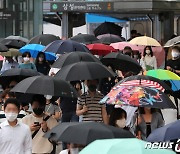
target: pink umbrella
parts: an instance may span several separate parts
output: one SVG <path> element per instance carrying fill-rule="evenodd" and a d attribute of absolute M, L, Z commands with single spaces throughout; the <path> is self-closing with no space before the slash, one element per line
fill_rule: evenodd
<path fill-rule="evenodd" d="M 133 51 L 134 50 L 139 50 L 140 49 L 139 46 L 131 44 L 128 42 L 116 42 L 118 43 L 113 43 L 109 45 L 116 49 L 121 50 L 122 50 L 127 46 L 131 47 Z"/>
<path fill-rule="evenodd" d="M 4 59 L 0 54 L 0 61 L 3 61 Z"/>

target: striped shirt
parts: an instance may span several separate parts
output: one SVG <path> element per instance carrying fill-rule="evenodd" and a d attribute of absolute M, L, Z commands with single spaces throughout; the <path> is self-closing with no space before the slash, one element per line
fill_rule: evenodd
<path fill-rule="evenodd" d="M 101 104 L 99 103 L 100 101 L 103 97 L 103 95 L 101 93 L 97 92 L 96 93 L 94 97 L 91 97 L 89 93 L 88 92 L 84 94 L 79 98 L 78 102 L 78 106 L 79 105 L 83 107 L 83 105 L 86 105 L 88 109 L 88 112 L 84 113 L 82 117 L 82 121 L 90 121 L 103 122 L 102 113 L 102 107 L 105 107 L 105 104 Z"/>

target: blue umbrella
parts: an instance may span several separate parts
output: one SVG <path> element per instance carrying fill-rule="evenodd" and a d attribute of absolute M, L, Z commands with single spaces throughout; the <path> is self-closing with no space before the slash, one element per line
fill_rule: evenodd
<path fill-rule="evenodd" d="M 172 86 L 173 87 L 171 87 L 173 91 L 177 91 L 180 90 L 180 80 L 169 80 Z"/>
<path fill-rule="evenodd" d="M 39 52 L 43 50 L 45 47 L 45 46 L 38 44 L 28 44 L 26 45 L 19 50 L 21 53 L 27 52 L 31 52 L 30 53 L 33 58 L 36 58 Z"/>
<path fill-rule="evenodd" d="M 90 52 L 88 48 L 83 44 L 70 40 L 57 40 L 53 42 L 46 46 L 46 48 L 42 51 L 47 52 L 51 52 L 57 54 L 62 54 L 72 52 L 78 51 L 85 52 Z"/>
<path fill-rule="evenodd" d="M 26 52 L 30 52 L 31 56 L 34 58 L 36 58 L 39 52 L 43 52 L 42 51 L 45 47 L 45 46 L 38 44 L 28 44 L 26 45 L 20 49 L 21 54 L 22 53 Z M 45 54 L 46 60 L 56 60 L 56 55 L 53 53 L 46 52 Z"/>
<path fill-rule="evenodd" d="M 168 141 L 180 138 L 180 120 L 178 120 L 174 122 L 164 126 L 164 127 L 159 128 L 155 130 L 151 133 L 147 139 L 147 141 L 152 142 Z"/>

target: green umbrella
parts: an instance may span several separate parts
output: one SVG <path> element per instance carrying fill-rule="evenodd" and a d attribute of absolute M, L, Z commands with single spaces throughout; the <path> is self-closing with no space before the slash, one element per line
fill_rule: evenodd
<path fill-rule="evenodd" d="M 161 80 L 180 80 L 180 77 L 174 73 L 170 71 L 161 69 L 158 69 L 154 70 L 150 70 L 146 72 L 146 75 L 151 76 L 157 78 Z"/>
<path fill-rule="evenodd" d="M 95 141 L 90 144 L 81 151 L 80 154 L 176 154 L 172 151 L 163 149 L 146 149 L 146 144 L 147 142 L 134 138 L 132 139 L 115 139 L 97 140 Z"/>
<path fill-rule="evenodd" d="M 18 49 L 11 48 L 6 52 L 0 52 L 0 56 L 1 55 L 5 57 L 9 57 L 18 56 L 22 55 L 19 51 Z"/>

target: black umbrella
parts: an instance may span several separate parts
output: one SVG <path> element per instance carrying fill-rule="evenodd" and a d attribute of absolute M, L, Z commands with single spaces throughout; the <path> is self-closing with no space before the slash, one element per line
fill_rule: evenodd
<path fill-rule="evenodd" d="M 12 35 L 5 38 L 8 39 L 12 39 L 21 41 L 27 43 L 29 40 L 23 37 L 19 36 Z"/>
<path fill-rule="evenodd" d="M 97 58 L 93 55 L 91 53 L 83 52 L 69 52 L 71 53 L 67 53 L 61 56 L 60 57 L 52 66 L 54 68 L 60 68 L 70 64 L 76 63 L 81 61 L 92 62 L 96 62 L 101 63 L 98 58 Z"/>
<path fill-rule="evenodd" d="M 105 35 L 98 36 L 99 40 L 99 42 L 103 43 L 104 44 L 109 44 L 118 42 L 122 42 L 123 41 L 121 37 L 116 35 L 110 34 L 103 34 Z"/>
<path fill-rule="evenodd" d="M 4 44 L 0 43 L 0 52 L 7 52 L 8 50 L 8 49 Z"/>
<path fill-rule="evenodd" d="M 74 64 L 68 65 L 66 66 L 61 68 L 61 70 L 54 76 L 63 80 L 70 81 L 87 80 L 99 79 L 108 77 L 112 77 L 115 76 L 115 73 L 114 73 L 105 66 L 99 63 L 95 62 L 79 62 Z"/>
<path fill-rule="evenodd" d="M 97 36 L 105 34 L 112 34 L 116 35 L 121 36 L 122 28 L 123 27 L 119 26 L 116 24 L 110 22 L 106 22 L 104 23 L 103 23 L 97 27 L 94 31 L 95 36 Z"/>
<path fill-rule="evenodd" d="M 87 44 L 91 44 L 99 42 L 99 41 L 94 35 L 88 34 L 79 34 L 75 36 L 70 38 L 71 40 L 81 43 Z"/>
<path fill-rule="evenodd" d="M 14 92 L 23 93 L 32 94 L 49 95 L 63 97 L 77 97 L 77 92 L 68 82 L 58 79 L 54 77 L 44 76 L 37 76 L 33 77 L 30 77 L 25 79 L 16 85 L 11 91 Z"/>
<path fill-rule="evenodd" d="M 18 82 L 19 82 L 28 77 L 37 76 L 42 75 L 42 74 L 34 70 L 30 69 L 25 69 L 15 68 L 13 69 L 7 70 L 3 72 L 0 76 L 0 83 L 2 84 L 3 88 L 7 87 L 12 80 L 14 80 Z"/>
<path fill-rule="evenodd" d="M 117 84 L 120 84 L 128 81 L 135 80 L 139 80 L 141 83 L 141 80 L 148 80 L 156 82 L 160 84 L 164 89 L 170 91 L 168 92 L 172 92 L 171 88 L 164 82 L 161 80 L 160 79 L 149 76 L 141 75 L 134 75 L 136 76 L 131 76 L 126 78 L 122 80 Z"/>
<path fill-rule="evenodd" d="M 52 52 L 56 54 L 63 54 L 65 53 L 78 51 L 85 52 L 90 52 L 87 47 L 83 44 L 70 40 L 57 40 L 59 41 L 55 41 L 51 43 L 47 46 L 46 47 L 44 50 L 44 52 Z"/>
<path fill-rule="evenodd" d="M 142 68 L 138 62 L 130 57 L 131 56 L 120 54 L 122 53 L 112 52 L 101 59 L 102 63 L 106 65 L 109 65 L 118 70 L 124 71 L 126 72 L 131 71 L 137 73 L 139 73 L 142 69 Z"/>
<path fill-rule="evenodd" d="M 60 38 L 54 35 L 50 34 L 42 34 L 37 36 L 36 36 L 32 38 L 29 42 L 29 44 L 40 44 L 45 46 L 52 42 L 56 40 L 60 40 Z"/>
<path fill-rule="evenodd" d="M 0 42 L 9 48 L 14 48 L 19 49 L 27 44 L 25 43 L 27 42 L 20 41 L 22 40 L 9 39 L 5 39 Z"/>
<path fill-rule="evenodd" d="M 128 131 L 118 128 L 111 126 L 106 125 L 102 123 L 92 122 L 82 122 L 80 123 L 76 122 L 72 122 L 70 123 L 61 123 L 55 127 L 45 134 L 45 137 L 50 139 L 54 141 L 63 141 L 63 142 L 79 144 L 83 145 L 87 145 L 92 142 L 98 139 L 103 139 L 122 138 L 134 138 L 134 136 Z"/>

